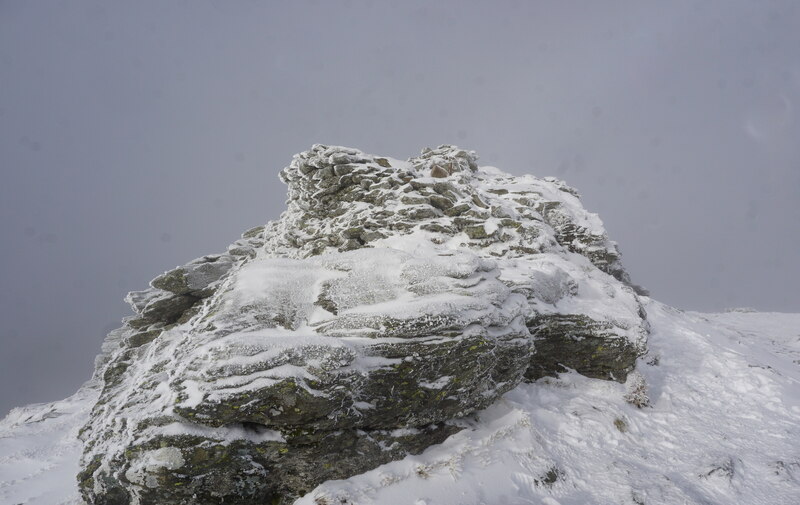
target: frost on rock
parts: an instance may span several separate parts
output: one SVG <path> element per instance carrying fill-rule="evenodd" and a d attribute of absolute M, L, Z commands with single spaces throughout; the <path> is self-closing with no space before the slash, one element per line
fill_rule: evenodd
<path fill-rule="evenodd" d="M 78 483 L 86 501 L 93 504 L 288 503 L 327 480 L 349 477 L 441 442 L 464 427 L 463 417 L 487 406 L 520 383 L 571 369 L 588 376 L 623 382 L 644 349 L 648 328 L 644 310 L 598 217 L 584 210 L 575 191 L 558 180 L 511 176 L 491 167 L 478 167 L 476 153 L 449 146 L 430 149 L 407 161 L 369 155 L 355 149 L 317 145 L 297 156 L 279 175 L 288 186 L 288 208 L 279 219 L 248 231 L 224 253 L 206 256 L 158 276 L 147 290 L 127 296 L 136 314 L 107 336 L 94 377 L 103 386 L 82 436 L 85 446 Z"/>

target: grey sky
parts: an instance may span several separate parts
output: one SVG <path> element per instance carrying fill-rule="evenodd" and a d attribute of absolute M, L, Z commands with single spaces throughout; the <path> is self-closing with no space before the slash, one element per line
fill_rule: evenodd
<path fill-rule="evenodd" d="M 793 1 L 638 1 L 396 2 L 0 1 L 0 237 L 0 416 L 13 405 L 64 398 L 88 377 L 103 335 L 129 313 L 122 297 L 164 270 L 203 254 L 221 251 L 242 231 L 276 217 L 283 208 L 284 190 L 276 175 L 294 154 L 317 142 L 355 146 L 369 152 L 407 159 L 425 146 L 452 143 L 478 151 L 483 162 L 517 174 L 556 175 L 580 190 L 585 206 L 601 215 L 612 238 L 619 242 L 633 280 L 649 288 L 655 298 L 679 307 L 710 311 L 732 306 L 752 306 L 761 310 L 800 311 L 800 29 L 800 3 Z"/>

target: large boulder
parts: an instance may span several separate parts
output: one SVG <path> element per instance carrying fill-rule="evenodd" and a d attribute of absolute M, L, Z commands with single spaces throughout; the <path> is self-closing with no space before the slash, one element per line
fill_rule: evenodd
<path fill-rule="evenodd" d="M 491 167 L 478 167 L 475 153 L 444 145 L 406 161 L 368 155 L 355 149 L 318 145 L 299 155 L 280 175 L 289 187 L 288 209 L 280 219 L 248 231 L 223 254 L 203 257 L 155 278 L 147 291 L 131 293 L 128 299 L 137 314 L 108 336 L 95 371 L 104 388 L 82 435 L 85 445 L 79 484 L 85 499 L 91 504 L 288 503 L 325 480 L 344 478 L 435 445 L 466 426 L 464 417 L 492 403 L 519 383 L 572 369 L 591 377 L 623 381 L 646 345 L 647 321 L 639 300 L 598 218 L 582 209 L 575 191 L 559 181 L 511 176 Z"/>

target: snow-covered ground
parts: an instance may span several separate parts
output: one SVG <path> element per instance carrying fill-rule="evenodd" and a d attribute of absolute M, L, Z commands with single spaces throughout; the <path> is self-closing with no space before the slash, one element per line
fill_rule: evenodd
<path fill-rule="evenodd" d="M 79 460 L 83 445 L 78 438 L 78 432 L 87 419 L 91 409 L 98 396 L 96 388 L 84 386 L 74 395 L 62 401 L 45 404 L 37 404 L 14 409 L 0 423 L 0 505 L 30 504 L 45 505 L 74 505 L 83 503 L 78 493 L 76 476 L 79 471 Z"/>
<path fill-rule="evenodd" d="M 800 314 L 732 312 L 721 314 L 685 313 L 644 298 L 652 329 L 648 355 L 642 358 L 627 385 L 586 378 L 573 373 L 520 386 L 467 422 L 469 428 L 422 453 L 342 481 L 328 481 L 298 501 L 297 505 L 348 504 L 470 505 L 533 504 L 744 504 L 795 505 L 800 503 Z M 0 423 L 0 504 L 81 504 L 75 482 L 80 446 L 76 436 L 96 395 L 88 386 L 65 401 L 16 409 Z M 643 377 L 650 405 L 638 408 L 625 400 Z"/>

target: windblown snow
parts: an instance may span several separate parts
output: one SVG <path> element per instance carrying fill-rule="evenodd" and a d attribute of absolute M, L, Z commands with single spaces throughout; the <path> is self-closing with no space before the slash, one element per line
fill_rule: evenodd
<path fill-rule="evenodd" d="M 680 311 L 642 297 L 651 326 L 648 354 L 639 359 L 637 370 L 624 384 L 584 377 L 572 372 L 522 385 L 504 395 L 500 401 L 465 420 L 468 428 L 417 456 L 411 456 L 342 481 L 327 481 L 295 503 L 299 505 L 345 504 L 476 505 L 526 504 L 563 505 L 607 504 L 747 504 L 792 505 L 800 503 L 800 314 L 737 312 L 704 314 Z M 67 400 L 14 409 L 0 424 L 0 504 L 81 504 L 75 479 L 81 448 L 77 435 L 98 395 L 96 384 L 89 383 Z M 173 454 L 153 454 L 153 464 L 177 465 L 181 463 Z"/>

